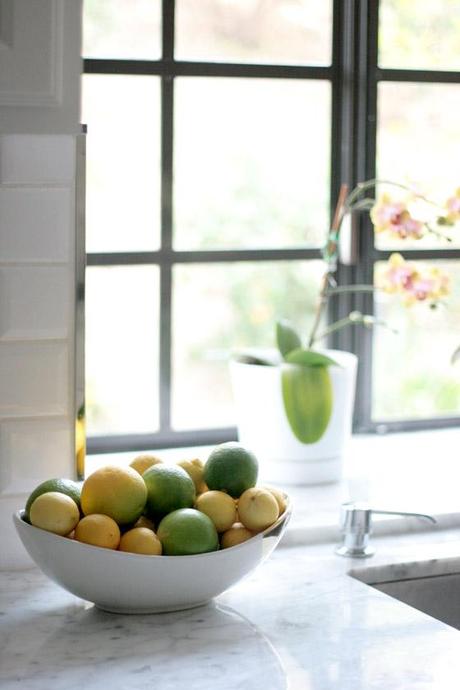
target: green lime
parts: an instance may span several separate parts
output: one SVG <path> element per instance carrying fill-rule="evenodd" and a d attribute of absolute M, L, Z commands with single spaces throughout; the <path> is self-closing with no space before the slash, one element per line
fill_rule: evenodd
<path fill-rule="evenodd" d="M 147 487 L 147 507 L 150 513 L 154 515 L 163 515 L 182 508 L 189 508 L 193 506 L 196 495 L 194 482 L 185 470 L 178 466 L 170 466 L 163 464 L 157 464 L 147 469 L 142 476 Z"/>
<path fill-rule="evenodd" d="M 68 479 L 56 478 L 52 478 L 41 483 L 33 490 L 28 499 L 25 508 L 24 519 L 28 522 L 30 522 L 30 509 L 33 502 L 42 494 L 50 492 L 56 492 L 64 494 L 73 499 L 80 509 L 80 504 L 81 488 L 82 484 Z"/>
<path fill-rule="evenodd" d="M 253 453 L 236 442 L 228 442 L 215 447 L 209 456 L 204 469 L 204 480 L 210 490 L 225 491 L 234 498 L 238 498 L 246 490 L 256 485 L 258 473 L 258 461 Z"/>
<path fill-rule="evenodd" d="M 173 511 L 164 517 L 157 530 L 157 536 L 161 541 L 164 555 L 190 555 L 216 551 L 219 547 L 219 541 L 217 531 L 211 519 L 206 515 L 195 509 L 186 508 Z"/>

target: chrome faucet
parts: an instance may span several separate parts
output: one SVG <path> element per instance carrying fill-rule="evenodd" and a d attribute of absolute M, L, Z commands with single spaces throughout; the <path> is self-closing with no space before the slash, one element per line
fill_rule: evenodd
<path fill-rule="evenodd" d="M 343 538 L 343 543 L 336 548 L 336 553 L 342 556 L 360 558 L 368 557 L 374 555 L 375 549 L 368 545 L 369 539 L 372 529 L 372 514 L 407 516 L 415 517 L 427 520 L 436 524 L 436 519 L 429 515 L 417 513 L 382 510 L 370 508 L 369 504 L 358 502 L 348 502 L 341 505 L 341 514 L 340 527 Z"/>

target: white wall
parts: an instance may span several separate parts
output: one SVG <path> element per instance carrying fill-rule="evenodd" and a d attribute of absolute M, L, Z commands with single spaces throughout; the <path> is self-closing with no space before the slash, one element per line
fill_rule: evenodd
<path fill-rule="evenodd" d="M 12 527 L 11 512 L 22 507 L 28 494 L 40 481 L 55 476 L 73 477 L 75 473 L 74 435 L 75 431 L 75 228 L 79 139 L 81 0 L 0 0 L 0 214 L 0 523 L 1 527 L 0 568 L 19 567 L 30 563 Z"/>

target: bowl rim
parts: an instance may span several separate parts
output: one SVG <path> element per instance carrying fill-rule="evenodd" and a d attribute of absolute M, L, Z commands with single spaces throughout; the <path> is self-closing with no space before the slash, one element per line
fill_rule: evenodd
<path fill-rule="evenodd" d="M 32 531 L 38 530 L 42 533 L 49 535 L 53 538 L 65 539 L 70 544 L 74 544 L 78 548 L 86 549 L 90 548 L 92 552 L 96 548 L 99 552 L 106 553 L 112 553 L 116 554 L 117 559 L 120 560 L 120 556 L 126 560 L 139 560 L 145 564 L 147 555 L 150 563 L 152 559 L 161 559 L 162 562 L 171 561 L 177 562 L 177 559 L 183 558 L 192 559 L 200 559 L 214 557 L 243 548 L 250 542 L 270 537 L 271 532 L 290 519 L 292 512 L 292 502 L 289 496 L 285 492 L 281 492 L 287 503 L 284 512 L 279 516 L 275 522 L 264 530 L 257 533 L 248 540 L 234 546 L 223 549 L 198 554 L 180 555 L 176 556 L 160 555 L 138 554 L 111 549 L 83 543 L 34 526 L 23 519 L 25 512 L 24 508 L 13 513 L 13 521 L 24 529 Z"/>

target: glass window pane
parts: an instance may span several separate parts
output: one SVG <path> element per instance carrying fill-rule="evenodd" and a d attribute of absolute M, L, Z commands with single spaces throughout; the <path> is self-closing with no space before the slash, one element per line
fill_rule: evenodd
<path fill-rule="evenodd" d="M 248 79 L 212 79 L 190 78 L 177 80 L 175 107 L 175 228 L 174 245 L 179 249 L 306 246 L 317 246 L 323 243 L 329 220 L 330 87 L 329 83 Z"/>
<path fill-rule="evenodd" d="M 460 0 L 423 0 L 423 2 L 414 2 L 410 0 L 380 0 L 379 53 L 379 62 L 381 66 L 388 68 L 460 70 Z"/>
<path fill-rule="evenodd" d="M 460 85 L 399 83 L 388 82 L 379 84 L 378 100 L 377 177 L 383 179 L 406 184 L 438 203 L 440 208 L 421 205 L 413 212 L 418 217 L 423 218 L 442 214 L 445 202 L 454 195 L 459 185 L 458 162 L 460 155 L 460 140 L 458 136 L 458 113 L 460 109 Z M 450 243 L 438 239 L 435 235 L 427 235 L 424 239 L 399 241 L 380 234 L 377 238 L 377 247 L 382 248 L 451 248 L 460 245 L 458 228 L 447 228 L 444 233 L 454 241 Z M 401 197 L 402 193 L 389 187 L 386 191 Z"/>
<path fill-rule="evenodd" d="M 399 296 L 378 292 L 376 296 L 376 316 L 398 331 L 394 333 L 382 327 L 374 329 L 373 392 L 373 406 L 372 413 L 374 420 L 416 419 L 460 414 L 460 364 L 451 365 L 451 356 L 460 343 L 460 262 L 456 261 L 432 262 L 413 262 L 420 270 L 437 267 L 448 273 L 451 279 L 451 294 L 445 298 L 445 304 L 432 311 L 426 301 L 405 307 Z M 385 263 L 376 263 L 377 274 L 384 269 Z"/>
<path fill-rule="evenodd" d="M 332 10 L 332 0 L 263 0 L 232 0 L 176 0 L 176 59 L 266 63 L 301 64 L 331 64 Z"/>
<path fill-rule="evenodd" d="M 237 347 L 275 347 L 275 323 L 278 318 L 288 318 L 306 336 L 308 327 L 312 322 L 314 306 L 322 272 L 324 267 L 321 261 L 299 262 L 263 262 L 255 264 L 240 263 L 211 265 L 207 264 L 176 266 L 174 270 L 173 323 L 173 426 L 177 429 L 230 426 L 235 423 L 228 371 L 229 353 Z"/>
<path fill-rule="evenodd" d="M 127 267 L 92 267 L 87 269 L 86 288 L 86 398 L 89 435 L 154 432 L 158 427 L 158 333 L 159 329 L 158 296 L 158 271 L 156 267 L 133 266 Z"/>
<path fill-rule="evenodd" d="M 83 55 L 88 58 L 125 59 L 158 59 L 161 55 L 161 0 L 84 0 L 83 39 Z"/>
<path fill-rule="evenodd" d="M 104 75 L 84 75 L 83 86 L 83 122 L 88 125 L 87 146 L 87 251 L 92 252 L 106 252 L 152 250 L 158 248 L 160 235 L 160 123 L 159 79 L 155 77 Z"/>

